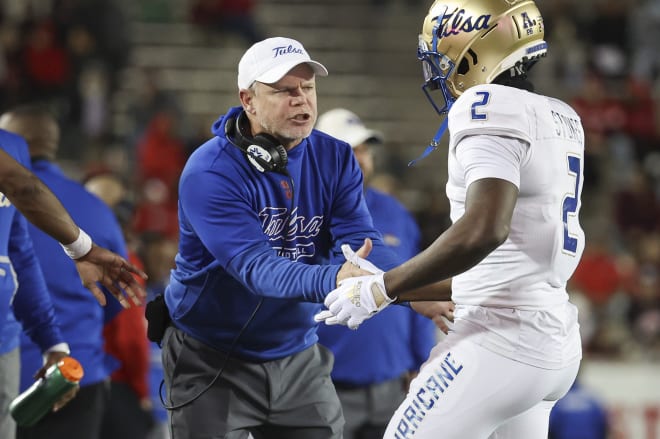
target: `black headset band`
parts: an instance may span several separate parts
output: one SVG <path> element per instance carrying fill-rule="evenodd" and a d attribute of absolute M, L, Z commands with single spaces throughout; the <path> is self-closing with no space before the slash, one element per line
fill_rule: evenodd
<path fill-rule="evenodd" d="M 266 133 L 261 133 L 254 136 L 245 133 L 249 123 L 245 111 L 241 111 L 237 116 L 228 118 L 225 123 L 225 134 L 230 143 L 239 148 L 246 156 L 249 162 L 260 172 L 271 171 L 284 174 L 288 174 L 286 167 L 288 159 L 285 149 L 275 137 Z"/>

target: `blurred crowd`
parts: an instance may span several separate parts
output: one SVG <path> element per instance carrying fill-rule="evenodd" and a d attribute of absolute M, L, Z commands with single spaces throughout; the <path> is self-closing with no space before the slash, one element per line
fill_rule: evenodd
<path fill-rule="evenodd" d="M 570 294 L 581 310 L 587 356 L 610 358 L 660 360 L 660 54 L 657 47 L 660 36 L 660 0 L 596 0 L 581 2 L 566 0 L 538 0 L 538 4 L 545 17 L 551 56 L 533 72 L 539 91 L 555 94 L 573 104 L 582 118 L 586 135 L 587 154 L 581 218 L 588 238 L 584 256 L 570 284 Z M 177 226 L 177 179 L 187 157 L 203 136 L 187 125 L 186 110 L 174 93 L 158 88 L 158 70 L 142 70 L 141 85 L 127 109 L 131 127 L 122 137 L 112 132 L 111 116 L 113 96 L 130 55 L 131 39 L 128 16 L 114 0 L 5 1 L 0 10 L 0 110 L 35 100 L 49 103 L 58 113 L 63 130 L 61 157 L 75 162 L 81 181 L 101 175 L 117 180 L 119 188 L 113 208 L 123 223 L 130 249 L 146 268 L 151 292 L 163 291 L 176 250 Z M 213 21 L 214 14 L 227 17 L 217 10 L 219 3 L 234 5 L 233 13 L 242 18 L 238 29 L 231 29 L 251 43 L 263 34 L 252 18 L 255 2 L 216 2 L 210 0 L 191 2 L 190 22 L 212 32 L 227 25 L 224 20 Z M 439 233 L 437 218 L 424 211 L 416 213 L 427 242 Z M 112 160 L 118 143 L 121 160 Z M 208 122 L 204 121 L 203 130 L 208 133 Z"/>
<path fill-rule="evenodd" d="M 36 100 L 49 103 L 56 109 L 65 128 L 64 132 L 67 148 L 61 152 L 66 157 L 78 157 L 84 152 L 80 145 L 105 141 L 109 133 L 109 108 L 112 95 L 117 87 L 118 73 L 125 64 L 129 53 L 130 37 L 125 14 L 115 1 L 109 0 L 82 1 L 68 0 L 36 1 L 3 1 L 0 11 L 0 99 L 3 110 L 17 104 Z"/>

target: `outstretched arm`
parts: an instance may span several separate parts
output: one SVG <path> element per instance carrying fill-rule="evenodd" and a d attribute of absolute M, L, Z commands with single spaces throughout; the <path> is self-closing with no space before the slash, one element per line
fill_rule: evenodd
<path fill-rule="evenodd" d="M 511 220 L 518 194 L 518 190 L 515 185 L 505 180 L 493 178 L 486 178 L 477 181 L 469 186 L 466 201 L 466 207 L 464 215 L 435 240 L 428 248 L 403 264 L 385 273 L 384 280 L 388 295 L 403 301 L 412 299 L 416 289 L 432 283 L 446 279 L 470 269 L 506 240 L 508 236 Z"/>
<path fill-rule="evenodd" d="M 449 228 L 428 248 L 403 264 L 387 272 L 345 279 L 339 287 L 327 295 L 324 302 L 328 310 L 315 315 L 315 319 L 330 324 L 345 324 L 350 328 L 355 329 L 365 320 L 383 309 L 395 300 L 405 301 L 412 300 L 447 300 L 446 290 L 439 289 L 434 293 L 429 284 L 448 279 L 473 267 L 508 238 L 510 224 L 518 193 L 517 186 L 507 181 L 494 178 L 486 178 L 469 185 L 464 215 Z"/>
<path fill-rule="evenodd" d="M 97 284 L 97 281 L 108 289 L 124 307 L 130 306 L 122 290 L 136 303 L 145 295 L 144 291 L 132 275 L 132 272 L 146 279 L 146 274 L 116 254 L 101 247 L 93 245 L 87 236 L 76 224 L 58 199 L 40 179 L 0 148 L 0 190 L 11 202 L 30 222 L 65 246 L 74 246 L 75 254 L 69 253 L 75 261 L 78 272 L 84 286 L 90 290 L 101 304 L 105 305 L 105 297 Z"/>
<path fill-rule="evenodd" d="M 78 237 L 79 229 L 73 220 L 57 198 L 39 178 L 0 148 L 0 190 L 11 202 L 29 221 L 59 242 L 66 244 L 74 242 Z"/>

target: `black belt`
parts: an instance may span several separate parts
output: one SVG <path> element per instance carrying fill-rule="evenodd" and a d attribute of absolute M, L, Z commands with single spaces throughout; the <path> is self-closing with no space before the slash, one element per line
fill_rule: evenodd
<path fill-rule="evenodd" d="M 334 385 L 337 390 L 354 390 L 368 387 L 372 384 L 363 384 L 347 382 L 337 381 L 333 381 Z"/>
<path fill-rule="evenodd" d="M 337 390 L 354 390 L 367 388 L 373 386 L 375 386 L 390 382 L 399 381 L 403 380 L 405 376 L 400 376 L 402 377 L 397 377 L 387 380 L 375 383 L 359 383 L 333 380 L 333 384 Z"/>

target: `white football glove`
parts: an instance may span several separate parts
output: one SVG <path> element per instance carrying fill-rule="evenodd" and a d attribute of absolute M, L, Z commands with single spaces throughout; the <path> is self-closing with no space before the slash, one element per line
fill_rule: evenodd
<path fill-rule="evenodd" d="M 382 273 L 384 271 L 377 267 L 369 261 L 358 256 L 351 248 L 349 244 L 343 244 L 341 247 L 342 252 L 346 260 L 352 264 L 364 270 L 374 274 Z"/>
<path fill-rule="evenodd" d="M 322 311 L 313 318 L 318 322 L 324 321 L 327 325 L 341 324 L 353 329 L 357 329 L 362 322 L 384 309 L 395 300 L 388 297 L 383 280 L 384 273 L 382 272 L 372 275 L 348 278 L 340 282 L 339 286 L 327 295 L 324 303 L 328 310 Z"/>

